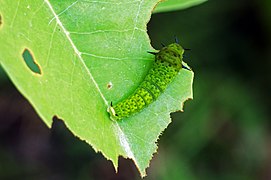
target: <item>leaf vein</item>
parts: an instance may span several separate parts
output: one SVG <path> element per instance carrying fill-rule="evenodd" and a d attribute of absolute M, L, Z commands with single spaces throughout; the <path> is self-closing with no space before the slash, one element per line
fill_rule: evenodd
<path fill-rule="evenodd" d="M 146 32 L 144 30 L 137 27 L 136 27 L 132 29 L 116 30 L 99 30 L 88 32 L 70 32 L 70 34 L 83 35 L 88 35 L 100 33 L 104 33 L 113 32 L 122 33 L 131 31 L 138 30 L 142 32 Z"/>
<path fill-rule="evenodd" d="M 78 0 L 74 2 L 66 8 L 61 12 L 57 15 L 60 16 L 64 13 L 69 9 L 74 6 L 74 5 L 78 3 Z M 56 17 L 55 15 L 49 22 L 50 25 L 51 23 Z"/>
<path fill-rule="evenodd" d="M 19 0 L 16 8 L 15 13 L 11 22 L 11 28 L 12 28 L 15 21 L 16 17 L 18 13 L 18 11 L 20 4 L 21 0 Z"/>
<path fill-rule="evenodd" d="M 134 34 L 137 27 L 138 19 L 141 9 L 142 5 L 144 1 L 145 0 L 141 0 L 138 7 L 137 13 L 135 19 L 134 27 L 131 37 L 131 42 L 133 40 Z"/>
<path fill-rule="evenodd" d="M 131 4 L 139 2 L 140 0 L 133 1 L 119 2 L 114 2 L 100 1 L 92 1 L 94 0 L 89 1 L 85 0 L 81 0 L 81 2 L 89 3 L 93 3 L 108 4 L 118 5 L 127 4 Z"/>
<path fill-rule="evenodd" d="M 102 93 L 96 81 L 89 70 L 84 62 L 83 57 L 82 59 L 81 53 L 77 48 L 71 38 L 69 33 L 64 26 L 60 20 L 58 16 L 54 10 L 49 0 L 45 0 L 45 2 L 48 6 L 51 11 L 55 17 L 57 23 L 63 31 L 64 32 L 66 37 L 70 43 L 73 49 L 77 55 L 82 64 L 83 65 L 91 80 L 94 84 L 96 88 L 103 100 L 106 105 L 107 106 L 108 106 L 108 102 Z"/>

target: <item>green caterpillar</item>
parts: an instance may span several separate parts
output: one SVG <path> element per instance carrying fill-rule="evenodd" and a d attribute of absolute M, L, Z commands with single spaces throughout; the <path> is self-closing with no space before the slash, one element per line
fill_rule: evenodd
<path fill-rule="evenodd" d="M 169 44 L 168 46 L 164 46 L 159 52 L 148 52 L 155 55 L 155 60 L 152 67 L 147 75 L 143 81 L 135 91 L 135 92 L 125 99 L 113 106 L 112 101 L 108 111 L 112 120 L 119 120 L 128 117 L 133 114 L 140 111 L 145 107 L 157 99 L 161 93 L 165 91 L 165 90 L 169 84 L 174 78 L 182 68 L 189 70 L 191 70 L 182 64 L 183 55 L 184 51 L 189 49 L 185 49 L 180 45 L 178 44 L 178 40 L 176 38 L 176 43 Z"/>

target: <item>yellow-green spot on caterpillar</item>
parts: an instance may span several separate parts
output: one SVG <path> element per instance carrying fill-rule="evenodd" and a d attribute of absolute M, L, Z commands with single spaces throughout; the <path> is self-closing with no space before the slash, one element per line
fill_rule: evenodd
<path fill-rule="evenodd" d="M 151 68 L 143 81 L 135 91 L 129 97 L 114 105 L 111 103 L 108 109 L 109 114 L 111 119 L 115 121 L 120 120 L 138 112 L 139 112 L 147 106 L 156 100 L 165 90 L 170 83 L 182 68 L 189 70 L 191 70 L 182 64 L 183 54 L 186 49 L 179 45 L 177 39 L 175 43 L 169 44 L 168 46 L 164 46 L 159 52 L 148 52 L 155 55 L 155 60 Z"/>

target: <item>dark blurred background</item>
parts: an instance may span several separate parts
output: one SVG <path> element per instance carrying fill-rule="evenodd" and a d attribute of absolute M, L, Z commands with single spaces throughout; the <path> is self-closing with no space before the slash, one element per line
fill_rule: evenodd
<path fill-rule="evenodd" d="M 195 73 L 194 86 L 194 100 L 185 103 L 185 113 L 172 113 L 173 121 L 160 138 L 158 152 L 154 157 L 147 171 L 148 175 L 145 179 L 217 179 L 264 180 L 271 179 L 271 112 L 269 111 L 271 104 L 271 0 L 239 0 L 235 1 L 223 0 L 210 0 L 199 6 L 180 11 L 166 13 L 154 14 L 148 25 L 148 32 L 155 48 L 160 50 L 160 43 L 168 44 L 172 42 L 174 35 L 178 36 L 182 45 L 193 50 L 186 53 L 185 61 L 191 66 Z M 0 179 L 133 179 L 140 179 L 139 175 L 131 160 L 120 159 L 119 173 L 115 174 L 112 164 L 100 154 L 96 154 L 90 146 L 76 138 L 66 128 L 62 121 L 55 118 L 52 129 L 48 129 L 29 104 L 15 88 L 2 70 L 0 71 Z"/>

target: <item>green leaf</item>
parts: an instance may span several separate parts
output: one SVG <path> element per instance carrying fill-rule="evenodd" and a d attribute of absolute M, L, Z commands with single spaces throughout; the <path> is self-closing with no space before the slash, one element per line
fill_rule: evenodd
<path fill-rule="evenodd" d="M 107 112 L 108 105 L 110 101 L 116 102 L 132 93 L 140 83 L 148 71 L 154 59 L 153 55 L 147 53 L 147 51 L 153 51 L 146 30 L 146 25 L 158 0 L 140 1 L 79 1 L 65 0 L 61 1 L 53 0 L 13 0 L 11 1 L 0 1 L 0 14 L 1 18 L 0 31 L 0 56 L 1 64 L 15 85 L 25 97 L 29 100 L 45 123 L 50 127 L 52 123 L 53 116 L 63 119 L 67 127 L 77 136 L 88 143 L 97 151 L 101 152 L 105 157 L 113 162 L 115 168 L 117 168 L 119 156 L 133 159 L 142 176 L 146 175 L 145 171 L 153 154 L 157 149 L 156 143 L 161 132 L 167 127 L 171 120 L 169 114 L 182 109 L 182 105 L 185 100 L 192 97 L 192 88 L 193 72 L 182 70 L 165 92 L 157 100 L 141 112 L 122 121 L 116 122 L 111 121 Z M 36 71 L 32 70 L 30 66 L 36 67 Z M 32 65 L 27 64 L 30 58 Z M 22 55 L 27 51 L 27 56 Z"/>
<path fill-rule="evenodd" d="M 154 13 L 164 12 L 180 10 L 185 9 L 190 7 L 195 6 L 207 1 L 208 0 L 164 0 L 166 1 L 161 1 L 156 8 L 155 7 Z"/>

